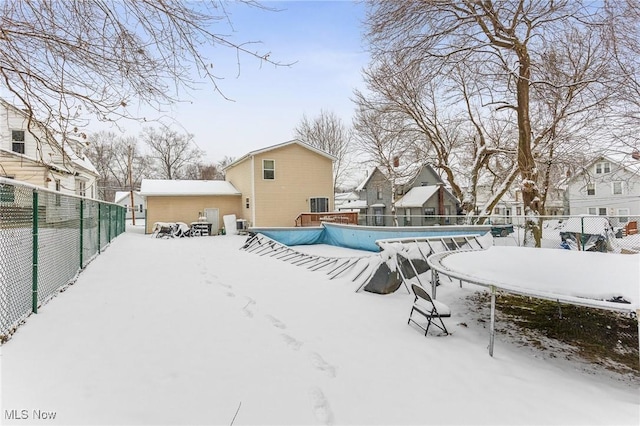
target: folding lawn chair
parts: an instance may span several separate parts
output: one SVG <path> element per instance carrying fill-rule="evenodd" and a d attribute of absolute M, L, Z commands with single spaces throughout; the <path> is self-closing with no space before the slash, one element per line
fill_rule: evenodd
<path fill-rule="evenodd" d="M 451 316 L 450 308 L 446 305 L 438 301 L 432 299 L 425 289 L 416 284 L 412 284 L 412 289 L 415 297 L 408 321 L 408 325 L 412 322 L 417 325 L 420 329 L 424 330 L 426 335 L 431 324 L 439 328 L 447 334 L 449 334 L 443 321 L 442 318 L 449 317 Z M 427 319 L 427 325 L 424 327 L 412 318 L 414 312 L 419 313 Z"/>

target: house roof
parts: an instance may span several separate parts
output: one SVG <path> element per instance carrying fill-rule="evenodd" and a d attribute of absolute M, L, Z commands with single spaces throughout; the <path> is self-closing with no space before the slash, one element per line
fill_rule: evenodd
<path fill-rule="evenodd" d="M 377 169 L 381 174 L 382 172 L 378 167 L 374 167 L 374 168 L 368 171 L 367 175 L 361 183 L 356 187 L 355 191 L 362 191 Z"/>
<path fill-rule="evenodd" d="M 435 194 L 436 194 L 440 185 L 428 185 L 426 186 L 414 187 L 409 190 L 402 198 L 395 202 L 395 206 L 400 208 L 404 208 L 421 207 Z"/>
<path fill-rule="evenodd" d="M 23 154 L 17 153 L 11 150 L 0 148 L 0 154 L 12 156 L 17 158 L 21 158 L 24 161 L 28 161 L 37 165 L 43 165 L 59 173 L 66 174 L 70 174 L 74 173 L 70 170 L 61 167 L 55 163 L 51 162 L 46 162 L 42 160 L 39 160 Z"/>
<path fill-rule="evenodd" d="M 577 179 L 585 174 L 587 170 L 600 161 L 606 161 L 618 165 L 632 174 L 640 177 L 640 161 L 633 159 L 632 154 L 615 153 L 598 156 L 581 169 L 583 170 L 574 175 L 565 182 L 567 186 Z"/>
<path fill-rule="evenodd" d="M 166 180 L 142 179 L 140 194 L 144 196 L 190 196 L 194 195 L 198 196 L 225 195 L 242 195 L 229 181 L 215 180 Z"/>
<path fill-rule="evenodd" d="M 74 165 L 79 166 L 83 168 L 87 171 L 99 176 L 99 173 L 95 167 L 91 162 L 87 156 L 81 157 L 77 155 L 77 154 L 69 144 L 70 143 L 64 143 L 60 145 L 62 145 L 65 153 L 74 164 Z M 73 142 L 78 143 L 77 140 Z M 57 140 L 58 144 L 61 143 Z"/>
<path fill-rule="evenodd" d="M 119 203 L 122 199 L 130 197 L 130 191 L 116 191 L 115 194 L 114 199 L 114 203 Z M 141 194 L 137 191 L 134 191 L 134 196 L 138 196 Z"/>
<path fill-rule="evenodd" d="M 239 158 L 222 169 L 226 170 L 254 156 L 267 152 L 282 148 L 287 146 L 296 144 L 302 147 L 325 157 L 333 161 L 337 159 L 336 157 L 324 151 L 314 147 L 308 144 L 297 139 L 293 139 L 293 140 L 252 151 Z"/>
<path fill-rule="evenodd" d="M 436 171 L 428 164 L 424 164 L 414 163 L 404 168 L 404 176 L 397 177 L 395 181 L 396 185 L 405 185 L 409 184 L 413 185 L 423 169 L 427 168 L 432 171 L 433 175 L 437 178 L 440 183 L 444 183 Z M 363 181 L 358 185 L 355 191 L 362 191 L 371 178 L 374 174 L 376 170 L 388 179 L 390 178 L 380 167 L 374 167 L 367 175 Z"/>
<path fill-rule="evenodd" d="M 336 210 L 341 211 L 358 210 L 367 208 L 367 201 L 365 200 L 353 200 L 355 201 L 348 202 L 341 204 L 336 205 Z"/>

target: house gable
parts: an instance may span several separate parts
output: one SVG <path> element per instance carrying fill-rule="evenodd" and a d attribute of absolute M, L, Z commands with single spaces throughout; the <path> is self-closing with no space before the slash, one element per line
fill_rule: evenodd
<path fill-rule="evenodd" d="M 591 162 L 579 173 L 570 178 L 567 182 L 566 196 L 569 206 L 569 213 L 573 215 L 582 214 L 592 214 L 614 216 L 640 215 L 640 164 L 637 160 L 621 161 L 609 156 L 600 156 Z"/>
<path fill-rule="evenodd" d="M 225 168 L 225 179 L 233 184 L 241 193 L 242 209 L 251 226 L 294 226 L 297 215 L 317 209 L 332 211 L 334 207 L 333 184 L 333 165 L 334 157 L 297 140 L 293 140 L 249 153 Z"/>

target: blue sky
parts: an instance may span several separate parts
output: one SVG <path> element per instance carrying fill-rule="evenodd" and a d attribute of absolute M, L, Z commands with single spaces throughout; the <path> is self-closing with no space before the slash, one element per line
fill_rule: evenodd
<path fill-rule="evenodd" d="M 279 2 L 267 1 L 262 4 L 279 11 L 267 11 L 238 4 L 229 5 L 234 32 L 222 24 L 218 32 L 230 35 L 236 42 L 257 41 L 262 42 L 249 48 L 263 53 L 270 52 L 271 59 L 283 63 L 295 63 L 289 67 L 275 67 L 248 56 L 241 56 L 238 70 L 235 51 L 217 47 L 210 56 L 214 61 L 214 69 L 223 79 L 219 81 L 219 87 L 231 101 L 226 100 L 209 87 L 184 95 L 192 102 L 179 104 L 166 112 L 163 120 L 179 131 L 195 134 L 195 144 L 207 152 L 206 160 L 219 162 L 224 156 L 239 157 L 250 151 L 292 139 L 294 129 L 304 114 L 313 118 L 323 109 L 335 112 L 349 126 L 353 111 L 352 96 L 354 88 L 362 87 L 361 70 L 369 60 L 362 41 L 362 22 L 365 12 L 364 4 L 346 1 L 297 1 Z M 127 135 L 137 135 L 141 127 L 134 123 L 122 123 Z"/>

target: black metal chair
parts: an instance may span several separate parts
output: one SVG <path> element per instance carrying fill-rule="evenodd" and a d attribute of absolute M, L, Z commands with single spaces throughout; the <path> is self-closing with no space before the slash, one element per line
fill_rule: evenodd
<path fill-rule="evenodd" d="M 412 289 L 415 297 L 408 321 L 408 325 L 412 322 L 425 332 L 425 336 L 427 335 L 429 327 L 432 324 L 442 330 L 447 335 L 449 334 L 442 319 L 451 316 L 451 312 L 448 306 L 438 301 L 433 300 L 426 290 L 416 284 L 412 284 Z M 416 312 L 423 316 L 427 319 L 427 324 L 425 328 L 411 317 Z"/>

